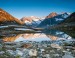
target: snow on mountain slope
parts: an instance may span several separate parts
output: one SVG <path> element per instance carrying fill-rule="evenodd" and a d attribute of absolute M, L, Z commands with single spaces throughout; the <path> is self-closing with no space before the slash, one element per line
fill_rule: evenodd
<path fill-rule="evenodd" d="M 56 25 L 67 18 L 70 14 L 68 13 L 61 13 L 63 14 L 58 14 L 58 15 L 51 18 L 47 18 L 42 21 L 38 26 L 39 27 L 45 27 L 49 26 Z"/>

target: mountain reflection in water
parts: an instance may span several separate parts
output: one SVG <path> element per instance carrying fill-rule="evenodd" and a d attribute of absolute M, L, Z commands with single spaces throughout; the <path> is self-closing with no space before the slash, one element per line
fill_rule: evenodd
<path fill-rule="evenodd" d="M 10 58 L 18 58 L 16 57 L 23 58 L 75 58 L 75 42 L 74 38 L 73 38 L 69 35 L 68 35 L 63 32 L 58 31 L 54 30 L 53 31 L 49 31 L 45 33 L 46 32 L 42 33 L 30 33 L 18 34 L 14 34 L 14 35 L 13 37 L 11 33 L 11 36 L 7 36 L 7 35 L 3 37 L 2 36 L 2 40 L 0 40 L 1 44 L 0 42 L 0 58 L 6 57 L 5 58 L 7 57 L 8 58 L 12 57 Z"/>
<path fill-rule="evenodd" d="M 68 35 L 63 32 L 58 31 L 54 30 L 52 31 L 50 31 L 46 33 L 28 33 L 22 34 L 18 34 L 14 36 L 6 36 L 2 37 L 3 41 L 10 42 L 23 41 L 29 40 L 30 41 L 44 41 L 48 40 L 46 41 L 57 40 L 66 40 L 70 39 L 68 40 L 74 39 L 72 37 Z M 12 34 L 11 33 L 11 35 L 12 35 Z"/>

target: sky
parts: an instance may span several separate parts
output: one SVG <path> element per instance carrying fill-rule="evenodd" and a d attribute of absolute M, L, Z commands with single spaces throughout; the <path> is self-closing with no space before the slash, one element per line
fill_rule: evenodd
<path fill-rule="evenodd" d="M 41 17 L 46 16 L 52 12 L 62 13 L 63 12 L 74 12 L 75 10 L 75 0 L 0 0 L 0 8 L 1 8 L 9 13 L 15 17 L 21 19 L 22 17 L 29 16 L 34 16 Z"/>

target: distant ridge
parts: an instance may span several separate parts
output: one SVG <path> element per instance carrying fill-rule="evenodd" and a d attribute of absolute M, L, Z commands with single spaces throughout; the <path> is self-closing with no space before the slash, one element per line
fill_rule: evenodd
<path fill-rule="evenodd" d="M 23 24 L 25 23 L 20 20 L 14 17 L 2 9 L 0 7 L 0 22 L 14 22 L 14 21 L 19 24 Z"/>

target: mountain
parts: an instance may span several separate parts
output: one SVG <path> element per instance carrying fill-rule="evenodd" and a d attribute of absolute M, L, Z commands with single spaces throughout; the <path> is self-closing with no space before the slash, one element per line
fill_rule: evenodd
<path fill-rule="evenodd" d="M 40 17 L 31 16 L 29 17 L 24 17 L 20 20 L 22 21 L 27 25 L 29 25 L 33 27 L 34 27 L 40 24 L 45 18 L 46 17 L 38 18 Z"/>
<path fill-rule="evenodd" d="M 62 20 L 61 24 L 66 23 L 75 23 L 75 12 L 72 13 L 72 14 L 63 21 Z"/>
<path fill-rule="evenodd" d="M 34 16 L 30 16 L 30 17 L 23 17 L 21 20 L 21 21 L 24 21 L 25 23 L 32 23 L 33 20 L 36 21 L 40 19 Z M 35 20 L 34 19 L 35 19 Z"/>
<path fill-rule="evenodd" d="M 64 20 L 57 25 L 60 25 L 60 28 L 58 29 L 64 30 L 62 31 L 67 30 L 74 31 L 75 29 L 75 12 L 73 13 Z"/>
<path fill-rule="evenodd" d="M 72 13 L 72 14 L 63 21 L 60 23 L 58 24 L 62 27 L 59 27 L 59 30 L 61 30 L 67 34 L 73 37 L 74 39 L 75 37 L 75 30 L 74 32 L 75 28 L 75 12 Z"/>
<path fill-rule="evenodd" d="M 50 13 L 47 17 L 46 15 L 46 19 L 49 18 L 50 18 L 54 17 L 58 15 L 56 12 L 54 12 Z"/>
<path fill-rule="evenodd" d="M 61 13 L 63 14 L 58 14 L 58 15 L 51 18 L 47 18 L 42 21 L 38 26 L 39 27 L 44 27 L 47 28 L 45 27 L 56 25 L 64 20 L 66 19 L 64 18 L 66 18 L 71 14 L 65 13 Z"/>
<path fill-rule="evenodd" d="M 23 24 L 25 23 L 16 18 L 11 15 L 5 11 L 0 8 L 0 25 L 4 23 L 7 24 L 5 23 L 10 24 L 16 23 L 19 24 Z"/>

